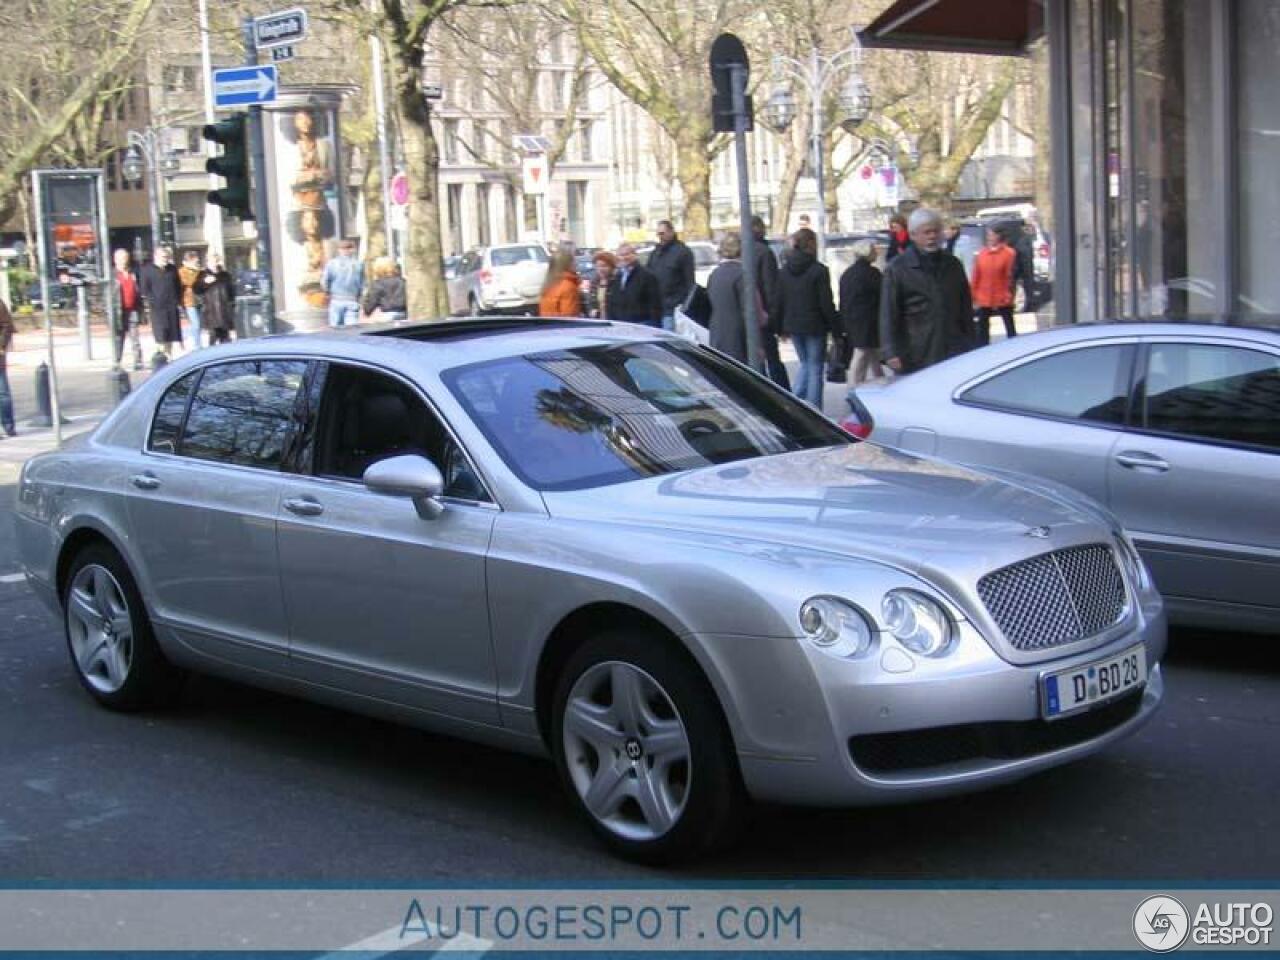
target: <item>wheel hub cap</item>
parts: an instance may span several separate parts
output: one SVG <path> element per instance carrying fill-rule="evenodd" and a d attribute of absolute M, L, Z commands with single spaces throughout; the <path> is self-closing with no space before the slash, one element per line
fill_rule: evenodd
<path fill-rule="evenodd" d="M 652 840 L 665 834 L 681 818 L 688 795 L 691 773 L 691 749 L 683 721 L 668 694 L 650 674 L 629 663 L 612 661 L 593 665 L 574 683 L 565 710 L 562 733 L 566 761 L 575 788 L 590 814 L 607 829 L 629 840 Z"/>

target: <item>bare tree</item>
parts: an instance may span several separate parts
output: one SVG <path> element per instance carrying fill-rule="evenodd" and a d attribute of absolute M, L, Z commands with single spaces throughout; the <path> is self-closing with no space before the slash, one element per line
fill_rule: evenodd
<path fill-rule="evenodd" d="M 683 229 L 691 237 L 707 237 L 710 229 L 710 178 L 712 162 L 727 142 L 713 131 L 710 111 L 711 93 L 708 64 L 711 44 L 719 34 L 746 23 L 754 5 L 738 0 L 556 0 L 558 12 L 576 28 L 579 41 L 611 83 L 625 96 L 649 114 L 675 144 L 676 173 L 684 198 Z"/>
<path fill-rule="evenodd" d="M 10 215 L 24 175 L 40 163 L 91 163 L 103 156 L 102 127 L 129 88 L 132 65 L 146 32 L 155 0 L 63 0 L 52 4 L 35 0 L 6 0 L 0 7 L 0 124 L 0 197 L 4 206 L 0 221 Z"/>

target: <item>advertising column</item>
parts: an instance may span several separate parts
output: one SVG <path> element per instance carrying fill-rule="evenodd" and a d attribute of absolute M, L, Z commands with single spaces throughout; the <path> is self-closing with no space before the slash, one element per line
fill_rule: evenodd
<path fill-rule="evenodd" d="M 315 330 L 327 325 L 328 297 L 321 284 L 325 265 L 336 253 L 338 241 L 349 234 L 339 127 L 339 108 L 350 87 L 336 85 L 281 87 L 277 101 L 264 112 L 268 175 L 272 196 L 273 285 L 276 292 L 278 330 Z"/>

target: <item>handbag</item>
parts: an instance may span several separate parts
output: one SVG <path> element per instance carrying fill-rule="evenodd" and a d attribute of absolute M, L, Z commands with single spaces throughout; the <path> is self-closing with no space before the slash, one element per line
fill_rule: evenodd
<path fill-rule="evenodd" d="M 851 348 L 847 336 L 834 337 L 825 376 L 826 381 L 832 383 L 846 383 L 851 356 Z"/>

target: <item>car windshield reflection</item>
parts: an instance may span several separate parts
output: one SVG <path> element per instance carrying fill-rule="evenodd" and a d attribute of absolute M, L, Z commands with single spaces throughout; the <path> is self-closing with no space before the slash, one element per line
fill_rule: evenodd
<path fill-rule="evenodd" d="M 583 489 L 786 452 L 847 444 L 852 439 L 817 413 L 741 367 L 708 350 L 672 343 L 639 342 L 565 350 L 497 360 L 450 370 L 443 379 L 511 469 L 527 484 L 542 491 Z"/>

